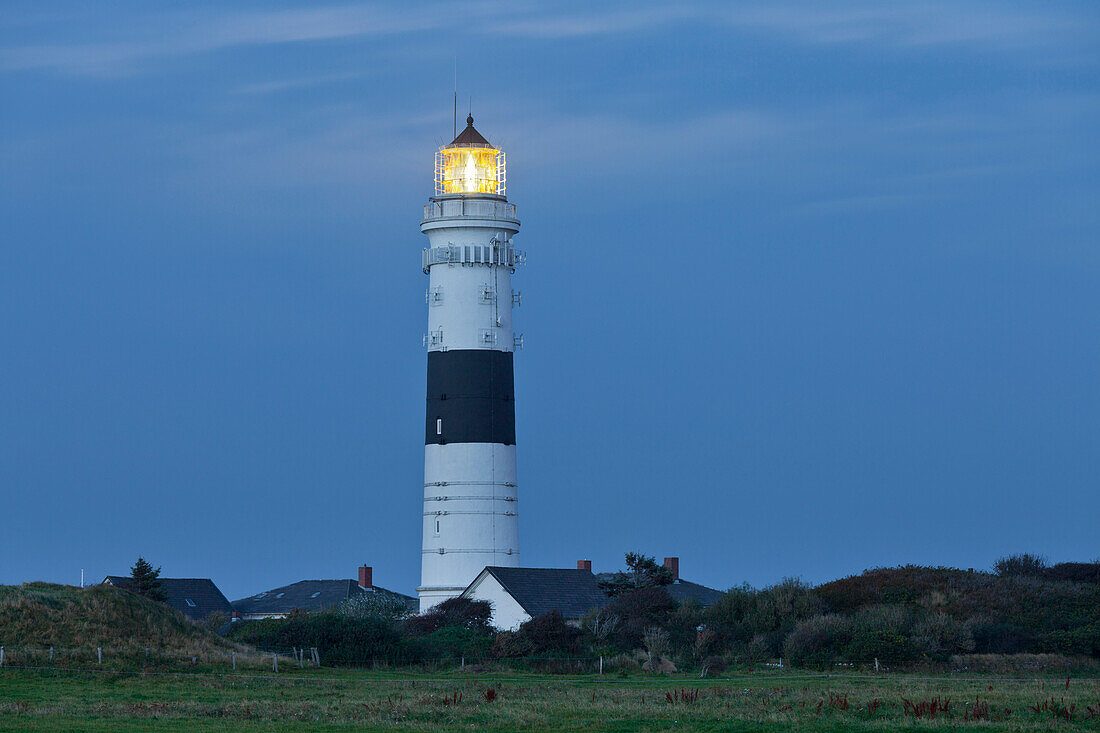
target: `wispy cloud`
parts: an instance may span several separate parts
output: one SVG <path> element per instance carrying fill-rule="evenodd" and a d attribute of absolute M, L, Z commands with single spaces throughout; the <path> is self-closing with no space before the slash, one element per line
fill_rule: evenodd
<path fill-rule="evenodd" d="M 61 30 L 77 37 L 70 43 L 10 45 L 0 50 L 0 70 L 43 69 L 73 75 L 107 76 L 134 73 L 160 59 L 220 51 L 228 48 L 435 33 L 454 33 L 503 41 L 517 38 L 562 39 L 663 32 L 682 24 L 771 34 L 797 42 L 822 44 L 877 43 L 900 48 L 946 45 L 1014 48 L 1043 45 L 1055 48 L 1061 44 L 1094 38 L 1100 24 L 1045 6 L 1012 7 L 950 2 L 911 4 L 862 2 L 775 4 L 692 3 L 637 5 L 610 10 L 602 8 L 565 12 L 553 4 L 510 3 L 499 0 L 476 2 L 442 2 L 413 6 L 385 3 L 310 7 L 305 9 L 213 12 L 208 9 L 193 10 L 147 11 L 131 16 L 126 27 L 110 26 L 119 40 L 78 40 L 86 25 L 61 24 Z"/>
<path fill-rule="evenodd" d="M 342 72 L 338 73 L 283 79 L 261 83 L 247 85 L 234 89 L 231 93 L 246 95 L 264 95 L 299 89 L 314 87 L 362 78 L 367 76 L 367 72 Z"/>
<path fill-rule="evenodd" d="M 0 68 L 11 70 L 44 69 L 76 75 L 107 76 L 134 73 L 148 62 L 164 58 L 214 52 L 229 48 L 410 34 L 438 28 L 457 19 L 458 7 L 449 3 L 416 10 L 402 10 L 399 6 L 378 4 L 347 6 L 332 6 L 299 10 L 236 12 L 212 14 L 208 11 L 153 13 L 139 17 L 130 32 L 136 39 L 108 42 L 17 46 L 0 49 Z M 472 3 L 467 11 L 475 15 L 486 10 L 484 4 Z"/>

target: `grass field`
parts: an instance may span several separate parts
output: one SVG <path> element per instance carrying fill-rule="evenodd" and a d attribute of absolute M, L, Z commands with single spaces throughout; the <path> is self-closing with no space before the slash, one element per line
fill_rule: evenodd
<path fill-rule="evenodd" d="M 526 674 L 492 675 L 457 672 L 427 675 L 339 670 L 296 670 L 278 674 L 213 675 L 185 673 L 126 674 L 8 669 L 0 670 L 0 731 L 341 731 L 362 730 L 503 731 L 536 730 L 593 731 L 865 731 L 966 729 L 986 731 L 1100 731 L 1100 681 L 1066 678 L 1038 680 L 1001 680 L 958 677 L 832 676 L 779 672 L 703 680 L 686 677 L 578 677 Z M 937 709 L 934 719 L 929 710 L 934 700 Z"/>

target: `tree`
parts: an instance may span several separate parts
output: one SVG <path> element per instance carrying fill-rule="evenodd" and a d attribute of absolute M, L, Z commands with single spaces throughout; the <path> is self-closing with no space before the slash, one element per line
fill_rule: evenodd
<path fill-rule="evenodd" d="M 619 571 L 607 580 L 600 581 L 598 585 L 608 596 L 613 597 L 632 591 L 650 587 L 670 585 L 675 578 L 669 569 L 657 564 L 654 558 L 640 553 L 629 552 L 625 554 L 626 571 Z"/>
<path fill-rule="evenodd" d="M 155 569 L 140 555 L 136 563 L 131 569 L 131 590 L 154 601 L 165 602 L 167 598 L 159 578 L 161 567 Z"/>

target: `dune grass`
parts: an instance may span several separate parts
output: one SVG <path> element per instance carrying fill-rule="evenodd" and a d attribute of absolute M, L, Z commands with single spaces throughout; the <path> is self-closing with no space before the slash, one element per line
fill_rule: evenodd
<path fill-rule="evenodd" d="M 109 586 L 78 587 L 36 582 L 15 586 L 0 586 L 0 645 L 11 647 L 86 649 L 100 647 L 121 650 L 168 650 L 198 654 L 214 652 L 222 653 L 238 647 L 186 618 L 175 610 L 125 590 Z"/>

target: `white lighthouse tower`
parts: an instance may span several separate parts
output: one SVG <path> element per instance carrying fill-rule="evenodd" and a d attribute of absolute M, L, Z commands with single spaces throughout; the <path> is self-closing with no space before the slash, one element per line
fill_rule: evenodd
<path fill-rule="evenodd" d="M 523 259 L 511 243 L 519 228 L 515 207 L 505 199 L 505 156 L 474 129 L 471 115 L 466 128 L 436 154 L 434 195 L 425 207 L 421 229 L 431 244 L 423 253 L 423 271 L 429 275 L 427 348 L 428 352 L 422 565 L 422 579 L 418 591 L 421 611 L 460 594 L 485 566 L 519 566 L 517 480 L 513 370 L 513 351 L 522 344 L 512 328 L 512 305 L 520 300 L 511 285 L 511 275 Z"/>

